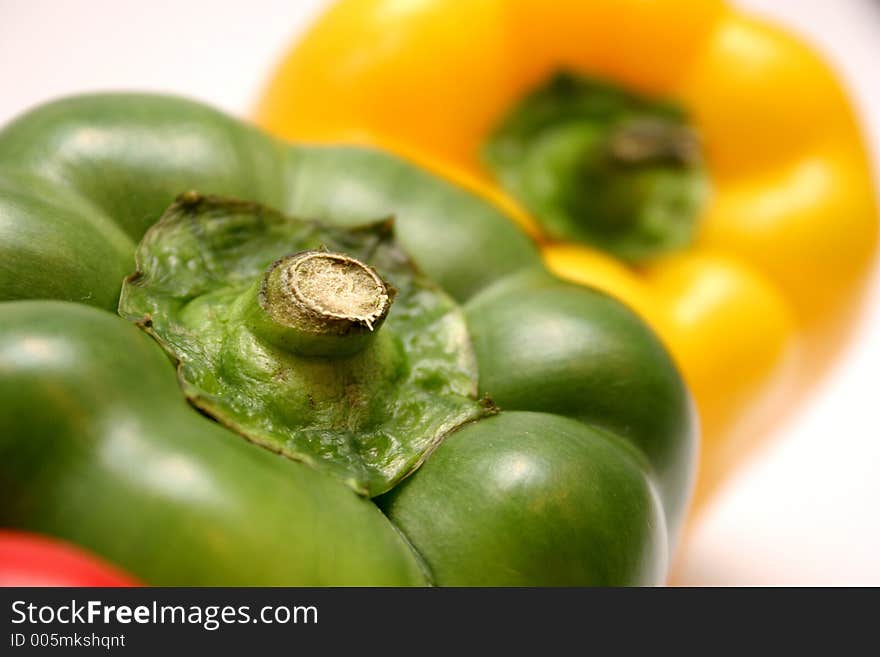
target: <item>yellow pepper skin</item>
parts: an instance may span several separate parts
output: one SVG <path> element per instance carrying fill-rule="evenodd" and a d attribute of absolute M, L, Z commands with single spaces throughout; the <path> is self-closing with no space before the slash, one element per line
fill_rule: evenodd
<path fill-rule="evenodd" d="M 257 109 L 258 122 L 277 135 L 296 140 L 367 143 L 394 150 L 487 196 L 542 240 L 547 264 L 561 276 L 617 295 L 647 319 L 669 347 L 693 391 L 701 417 L 703 440 L 697 502 L 703 501 L 722 478 L 799 401 L 840 351 L 854 322 L 877 244 L 877 213 L 868 162 L 859 129 L 847 97 L 829 68 L 810 48 L 782 30 L 740 14 L 723 3 L 706 0 L 408 0 L 344 0 L 332 6 L 294 46 L 275 73 Z M 493 128 L 525 95 L 561 70 L 610 80 L 634 92 L 673 99 L 685 108 L 702 141 L 711 184 L 711 198 L 702 212 L 693 245 L 634 267 L 584 244 L 551 242 L 481 163 L 480 148 Z"/>

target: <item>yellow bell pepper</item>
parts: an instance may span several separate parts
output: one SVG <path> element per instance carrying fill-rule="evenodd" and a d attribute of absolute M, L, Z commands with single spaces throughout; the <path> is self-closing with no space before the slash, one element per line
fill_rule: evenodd
<path fill-rule="evenodd" d="M 850 103 L 829 68 L 810 48 L 782 30 L 743 15 L 718 1 L 694 0 L 344 0 L 333 5 L 294 46 L 276 72 L 257 110 L 258 123 L 283 137 L 297 140 L 358 142 L 388 148 L 433 169 L 492 199 L 540 239 L 547 264 L 562 277 L 605 290 L 627 302 L 657 330 L 678 362 L 695 395 L 704 431 L 697 499 L 705 500 L 708 492 L 788 411 L 829 366 L 853 325 L 877 242 L 877 212 L 865 150 Z M 633 261 L 584 242 L 547 238 L 539 215 L 503 186 L 483 156 L 485 143 L 517 106 L 561 71 L 610 81 L 642 98 L 672 99 L 685 110 L 700 141 L 711 192 L 701 209 L 690 245 Z"/>

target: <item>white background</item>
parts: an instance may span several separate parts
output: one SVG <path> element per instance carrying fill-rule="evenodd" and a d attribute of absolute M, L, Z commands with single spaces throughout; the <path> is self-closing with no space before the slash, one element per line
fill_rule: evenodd
<path fill-rule="evenodd" d="M 880 278 L 875 271 L 873 290 L 859 334 L 844 358 L 797 417 L 731 481 L 704 514 L 680 556 L 678 583 L 722 585 L 880 584 L 880 430 L 877 415 L 880 364 Z M 169 0 L 0 0 L 0 124 L 36 103 L 64 94 L 107 89 L 162 90 L 199 98 L 241 116 L 249 112 L 271 66 L 289 40 L 324 3 L 319 0 L 249 0 L 243 1 Z M 873 146 L 876 180 L 880 159 L 880 3 L 867 0 L 740 0 L 739 4 L 787 24 L 813 42 L 835 64 L 857 102 Z"/>

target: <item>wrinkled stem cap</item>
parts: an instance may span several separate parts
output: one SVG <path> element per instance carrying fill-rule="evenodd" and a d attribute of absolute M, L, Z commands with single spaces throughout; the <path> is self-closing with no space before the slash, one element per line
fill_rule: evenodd
<path fill-rule="evenodd" d="M 305 356 L 344 357 L 362 350 L 371 339 L 386 317 L 393 301 L 394 292 L 371 267 L 345 254 L 316 251 L 306 251 L 281 258 L 272 264 L 261 281 L 257 295 L 258 308 L 250 307 L 249 324 L 256 333 L 281 348 Z"/>

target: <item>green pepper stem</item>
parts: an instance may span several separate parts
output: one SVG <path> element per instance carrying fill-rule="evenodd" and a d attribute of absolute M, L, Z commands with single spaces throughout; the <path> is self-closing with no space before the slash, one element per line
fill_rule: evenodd
<path fill-rule="evenodd" d="M 304 356 L 343 357 L 359 352 L 371 341 L 387 315 L 393 300 L 394 292 L 371 267 L 345 254 L 316 251 L 304 251 L 280 259 L 272 264 L 257 285 L 248 290 L 245 321 L 257 336 L 284 350 Z"/>

